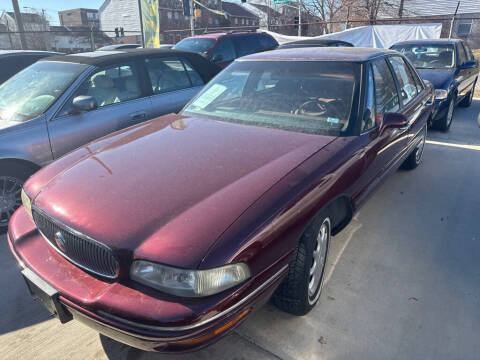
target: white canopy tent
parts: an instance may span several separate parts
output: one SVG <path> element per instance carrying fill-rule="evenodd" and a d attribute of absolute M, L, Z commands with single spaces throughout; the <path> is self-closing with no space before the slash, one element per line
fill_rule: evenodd
<path fill-rule="evenodd" d="M 310 39 L 326 39 L 341 40 L 349 42 L 358 47 L 388 48 L 395 43 L 408 40 L 432 39 L 436 39 L 440 38 L 441 31 L 442 27 L 442 23 L 429 23 L 427 24 L 410 24 L 388 25 L 376 25 L 364 26 L 350 29 L 335 33 L 323 35 L 315 37 L 309 37 L 289 36 L 267 31 L 271 35 L 281 44 L 294 41 Z"/>

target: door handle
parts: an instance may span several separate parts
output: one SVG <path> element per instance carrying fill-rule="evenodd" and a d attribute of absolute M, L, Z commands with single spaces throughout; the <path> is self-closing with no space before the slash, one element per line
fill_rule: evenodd
<path fill-rule="evenodd" d="M 142 113 L 136 113 L 131 115 L 131 119 L 134 121 L 138 121 L 142 120 L 146 118 L 146 113 L 144 112 L 140 112 Z"/>

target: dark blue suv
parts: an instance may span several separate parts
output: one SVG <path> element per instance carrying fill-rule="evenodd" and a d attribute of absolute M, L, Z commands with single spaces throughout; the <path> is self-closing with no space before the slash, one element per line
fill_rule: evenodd
<path fill-rule="evenodd" d="M 401 52 L 408 58 L 415 67 L 422 78 L 431 82 L 435 88 L 435 107 L 430 124 L 441 130 L 447 131 L 452 123 L 454 109 L 457 104 L 461 106 L 467 107 L 471 104 L 479 71 L 479 66 L 478 62 L 474 57 L 471 50 L 466 43 L 458 39 L 437 39 L 433 40 L 418 40 L 402 42 L 395 44 L 390 48 Z"/>

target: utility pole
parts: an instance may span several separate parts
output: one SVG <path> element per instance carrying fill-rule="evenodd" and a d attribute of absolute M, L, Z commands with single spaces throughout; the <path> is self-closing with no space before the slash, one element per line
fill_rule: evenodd
<path fill-rule="evenodd" d="M 194 4 L 193 0 L 189 0 L 190 2 L 190 28 L 191 36 L 194 36 L 195 34 L 195 26 L 194 9 Z"/>
<path fill-rule="evenodd" d="M 12 4 L 14 11 L 17 28 L 20 34 L 21 48 L 23 50 L 27 49 L 27 45 L 23 24 L 19 7 L 18 0 L 12 0 Z"/>
<path fill-rule="evenodd" d="M 270 30 L 270 14 L 271 0 L 267 0 L 267 30 Z"/>
<path fill-rule="evenodd" d="M 94 30 L 94 26 L 92 23 L 90 26 L 90 39 L 91 51 L 95 51 L 95 46 L 94 35 L 93 28 Z"/>
<path fill-rule="evenodd" d="M 401 19 L 403 17 L 404 1 L 405 0 L 400 0 L 399 6 L 398 17 Z"/>
<path fill-rule="evenodd" d="M 302 24 L 301 26 L 302 19 L 301 17 L 302 13 L 302 0 L 299 0 L 298 7 L 298 36 L 302 36 Z"/>
<path fill-rule="evenodd" d="M 453 29 L 455 18 L 457 14 L 460 4 L 460 1 L 458 1 L 456 9 L 454 15 L 452 17 L 450 27 L 449 34 L 449 38 L 451 38 L 452 37 Z"/>
<path fill-rule="evenodd" d="M 345 29 L 348 29 L 349 25 L 349 20 L 350 10 L 350 6 L 348 6 L 347 9 L 347 15 L 345 25 Z"/>

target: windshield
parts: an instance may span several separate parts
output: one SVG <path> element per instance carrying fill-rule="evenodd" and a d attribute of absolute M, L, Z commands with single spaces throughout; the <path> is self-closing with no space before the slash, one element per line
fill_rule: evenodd
<path fill-rule="evenodd" d="M 209 38 L 188 38 L 182 40 L 173 47 L 175 49 L 194 52 L 202 55 L 206 55 L 209 51 L 216 40 Z"/>
<path fill-rule="evenodd" d="M 423 44 L 421 45 L 400 45 L 392 46 L 392 49 L 403 53 L 412 63 L 416 68 L 423 69 L 443 69 L 452 68 L 455 62 L 454 47 L 452 44 Z"/>
<path fill-rule="evenodd" d="M 283 61 L 279 62 L 259 61 L 237 61 L 222 72 L 203 89 L 183 110 L 184 115 L 199 115 L 221 121 L 300 132 L 324 135 L 345 136 L 351 133 L 349 123 L 350 115 L 359 77 L 360 65 L 346 62 L 308 61 Z"/>
<path fill-rule="evenodd" d="M 31 119 L 41 114 L 48 109 L 87 66 L 79 64 L 45 61 L 41 61 L 32 65 L 15 75 L 0 86 L 0 119 L 18 122 L 23 122 Z"/>

